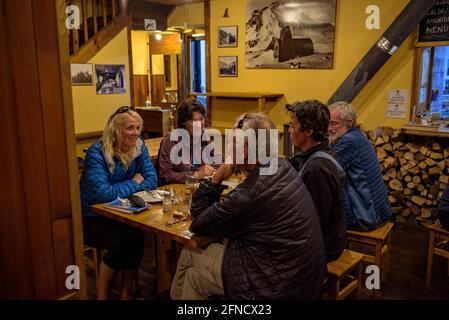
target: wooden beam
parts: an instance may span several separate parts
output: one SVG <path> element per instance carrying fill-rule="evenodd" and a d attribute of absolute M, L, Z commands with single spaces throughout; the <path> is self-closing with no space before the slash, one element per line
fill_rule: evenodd
<path fill-rule="evenodd" d="M 102 7 L 103 23 L 103 27 L 105 27 L 107 23 L 107 5 L 106 0 L 102 0 Z"/>
<path fill-rule="evenodd" d="M 211 36 L 210 21 L 211 13 L 210 0 L 204 0 L 204 9 L 205 15 L 204 19 L 205 27 L 205 40 L 206 62 L 206 92 L 212 92 L 211 83 Z M 212 112 L 211 108 L 212 100 L 211 96 L 206 98 L 207 110 L 207 125 L 210 126 L 212 125 Z"/>
<path fill-rule="evenodd" d="M 93 2 L 93 15 L 94 31 L 94 36 L 98 31 L 97 14 L 97 0 L 92 0 Z"/>
<path fill-rule="evenodd" d="M 131 39 L 132 23 L 131 18 L 127 16 L 127 32 L 128 48 L 129 68 L 129 76 L 130 86 L 129 90 L 130 94 L 130 104 L 132 104 L 134 100 L 134 85 L 133 80 L 134 82 L 133 75 L 133 69 L 132 48 L 132 37 Z"/>
<path fill-rule="evenodd" d="M 116 15 L 116 4 L 115 0 L 112 0 L 112 17 L 114 18 Z"/>
<path fill-rule="evenodd" d="M 83 22 L 84 38 L 84 42 L 85 44 L 88 40 L 89 39 L 88 34 L 87 17 L 87 0 L 82 0 L 82 4 Z"/>
<path fill-rule="evenodd" d="M 107 27 L 102 29 L 87 42 L 79 53 L 71 58 L 70 62 L 86 63 L 108 43 L 112 39 L 128 25 L 128 17 L 123 15 L 119 15 L 111 21 Z"/>

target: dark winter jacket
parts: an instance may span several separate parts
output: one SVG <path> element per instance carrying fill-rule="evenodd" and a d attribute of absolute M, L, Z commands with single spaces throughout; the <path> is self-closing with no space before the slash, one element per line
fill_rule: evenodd
<path fill-rule="evenodd" d="M 254 169 L 242 183 L 220 202 L 220 197 L 225 186 L 208 181 L 202 183 L 194 196 L 191 212 L 194 219 L 191 225 L 191 231 L 199 235 L 221 237 L 225 237 L 229 240 L 224 253 L 222 269 L 222 277 L 225 294 L 228 299 L 317 299 L 320 293 L 326 268 L 325 252 L 317 213 L 307 189 L 295 170 L 287 160 L 280 158 L 277 172 L 272 175 L 260 175 L 259 168 Z"/>
<path fill-rule="evenodd" d="M 99 203 L 105 203 L 113 200 L 119 197 L 127 197 L 136 192 L 144 190 L 155 189 L 157 186 L 157 176 L 149 156 L 148 150 L 142 140 L 139 138 L 134 159 L 126 170 L 115 155 L 114 160 L 116 165 L 113 172 L 110 172 L 104 156 L 102 142 L 98 142 L 94 144 L 88 149 L 84 163 L 84 167 L 82 176 L 80 180 L 80 186 L 82 210 L 83 215 L 93 215 L 89 210 L 91 205 Z M 132 179 L 136 173 L 140 173 L 143 176 L 144 180 L 140 185 Z"/>
<path fill-rule="evenodd" d="M 320 218 L 320 223 L 326 249 L 327 261 L 332 261 L 338 259 L 346 245 L 346 217 L 343 206 L 343 199 L 342 195 L 343 189 L 343 179 L 340 175 L 335 164 L 331 160 L 321 157 L 315 157 L 308 162 L 305 168 L 302 168 L 311 155 L 318 151 L 322 151 L 329 154 L 330 150 L 327 141 L 313 147 L 305 152 L 300 152 L 295 155 L 292 160 L 293 166 L 299 171 L 303 169 L 301 176 L 313 200 L 316 209 Z"/>
<path fill-rule="evenodd" d="M 374 229 L 378 226 L 387 221 L 392 215 L 392 211 L 387 192 L 383 179 L 378 158 L 372 146 L 362 132 L 357 128 L 350 128 L 344 135 L 339 138 L 333 146 L 333 150 L 336 154 L 338 161 L 346 173 L 346 181 L 344 191 L 344 206 L 347 217 L 348 228 L 363 231 Z"/>

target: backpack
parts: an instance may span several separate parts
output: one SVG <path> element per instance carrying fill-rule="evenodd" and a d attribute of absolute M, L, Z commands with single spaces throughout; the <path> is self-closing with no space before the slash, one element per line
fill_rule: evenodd
<path fill-rule="evenodd" d="M 299 172 L 299 176 L 302 176 L 302 174 L 307 165 L 312 159 L 317 158 L 325 158 L 333 162 L 337 169 L 340 179 L 343 179 L 345 176 L 345 172 L 344 170 L 334 157 L 330 155 L 330 154 L 323 151 L 316 151 L 305 161 L 300 171 Z"/>

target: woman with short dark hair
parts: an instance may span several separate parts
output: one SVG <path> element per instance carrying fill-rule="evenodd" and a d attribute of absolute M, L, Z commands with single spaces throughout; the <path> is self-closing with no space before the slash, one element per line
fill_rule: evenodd
<path fill-rule="evenodd" d="M 175 164 L 170 158 L 170 154 L 173 147 L 178 144 L 178 141 L 170 141 L 170 134 L 165 137 L 161 143 L 161 144 L 158 156 L 158 164 L 160 184 L 181 183 L 185 183 L 186 177 L 189 171 L 194 171 L 194 175 L 199 178 L 212 175 L 215 171 L 214 165 L 204 164 L 202 160 L 200 164 L 196 164 L 193 160 L 193 140 L 194 124 L 197 124 L 201 134 L 201 138 L 203 137 L 204 133 L 206 118 L 206 111 L 203 105 L 197 100 L 193 98 L 189 98 L 182 101 L 178 107 L 178 118 L 177 125 L 178 129 L 185 129 L 188 133 L 190 137 L 190 163 L 185 163 Z M 203 149 L 211 142 L 203 141 L 201 143 L 201 154 Z"/>

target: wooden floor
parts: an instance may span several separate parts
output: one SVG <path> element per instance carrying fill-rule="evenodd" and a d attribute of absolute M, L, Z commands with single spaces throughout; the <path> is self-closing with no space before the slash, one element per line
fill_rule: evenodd
<path fill-rule="evenodd" d="M 393 230 L 391 246 L 390 270 L 385 283 L 382 283 L 381 290 L 380 299 L 395 300 L 401 299 L 426 300 L 449 300 L 449 278 L 447 275 L 447 260 L 441 257 L 435 256 L 434 260 L 433 277 L 431 289 L 425 286 L 425 281 L 429 233 L 428 230 L 421 226 L 406 224 L 396 224 Z M 152 245 L 152 237 L 147 234 L 144 257 L 139 275 L 140 279 L 140 297 L 147 299 L 155 296 L 152 289 L 156 279 L 153 271 L 153 256 L 151 251 Z M 94 273 L 88 270 L 88 293 L 89 299 L 95 299 L 95 290 Z M 370 293 L 366 289 L 362 291 L 362 299 L 370 299 Z M 117 287 L 112 294 L 113 299 L 117 297 Z M 168 298 L 166 297 L 155 297 L 161 299 Z"/>

